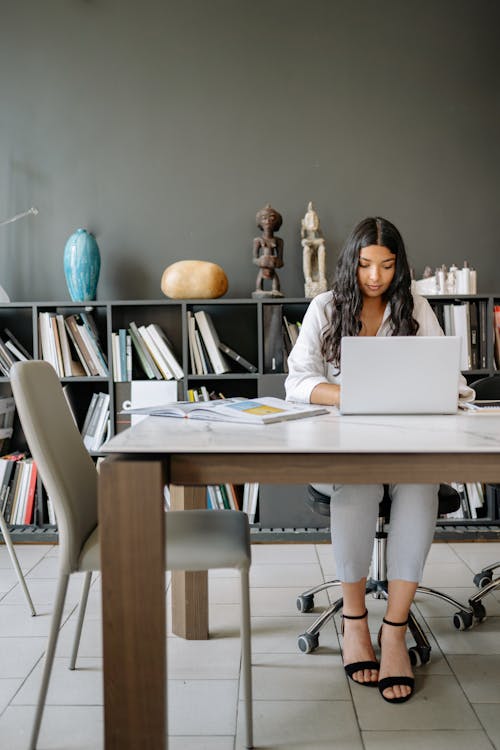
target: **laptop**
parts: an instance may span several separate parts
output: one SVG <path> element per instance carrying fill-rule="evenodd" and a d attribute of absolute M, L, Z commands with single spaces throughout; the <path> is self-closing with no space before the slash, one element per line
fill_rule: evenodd
<path fill-rule="evenodd" d="M 458 389 L 460 369 L 461 338 L 456 336 L 396 337 L 343 337 L 341 351 L 341 381 L 340 413 L 345 414 L 447 414 L 456 413 L 458 409 Z"/>

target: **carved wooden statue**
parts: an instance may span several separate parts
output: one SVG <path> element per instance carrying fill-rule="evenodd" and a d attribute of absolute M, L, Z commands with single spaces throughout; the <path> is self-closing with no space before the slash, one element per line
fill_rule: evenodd
<path fill-rule="evenodd" d="M 255 238 L 253 245 L 253 263 L 260 267 L 256 280 L 256 288 L 251 297 L 278 296 L 283 296 L 280 290 L 280 284 L 276 269 L 283 267 L 283 239 L 274 236 L 274 232 L 280 228 L 282 223 L 282 215 L 268 204 L 256 213 L 256 219 L 257 225 L 263 232 L 262 236 Z M 271 284 L 271 290 L 264 290 L 264 280 L 269 280 Z"/>
<path fill-rule="evenodd" d="M 305 280 L 304 293 L 306 298 L 311 298 L 322 292 L 327 291 L 326 268 L 326 251 L 325 242 L 320 232 L 319 218 L 311 202 L 309 202 L 307 211 L 301 223 L 301 244 L 303 248 L 303 271 Z"/>

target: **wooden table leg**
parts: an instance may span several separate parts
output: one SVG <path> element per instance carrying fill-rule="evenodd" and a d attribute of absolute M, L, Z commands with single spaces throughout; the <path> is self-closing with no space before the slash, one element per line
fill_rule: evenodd
<path fill-rule="evenodd" d="M 105 750 L 166 750 L 167 746 L 165 575 L 163 487 L 165 483 L 164 468 L 160 460 L 129 460 L 121 458 L 106 459 L 101 466 L 99 482 L 99 521 L 101 548 L 103 627 Z"/>
<path fill-rule="evenodd" d="M 204 640 L 208 638 L 208 576 L 206 571 L 197 572 L 172 571 L 172 629 L 175 634 L 186 639 Z M 186 487 L 170 485 L 171 505 L 172 510 L 206 509 L 206 487 Z"/>

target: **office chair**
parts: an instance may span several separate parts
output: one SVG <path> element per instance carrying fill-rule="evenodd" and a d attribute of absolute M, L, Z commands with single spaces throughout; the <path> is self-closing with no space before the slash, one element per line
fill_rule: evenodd
<path fill-rule="evenodd" d="M 492 591 L 500 588 L 500 577 L 493 579 L 493 572 L 500 567 L 500 561 L 486 566 L 473 577 L 473 582 L 480 590 L 469 599 L 470 606 L 474 606 L 478 602 L 482 601 L 483 598 Z M 496 400 L 500 399 L 500 373 L 496 373 L 491 376 L 485 377 L 471 383 L 471 387 L 475 390 L 477 399 L 484 400 L 492 399 Z"/>
<path fill-rule="evenodd" d="M 49 363 L 42 361 L 17 362 L 10 371 L 12 388 L 23 430 L 43 483 L 54 504 L 59 530 L 59 577 L 42 678 L 29 748 L 35 750 L 39 734 L 70 573 L 85 572 L 83 590 L 70 666 L 72 670 L 75 665 L 92 572 L 100 569 L 99 527 L 97 517 L 97 472 L 75 424 L 55 370 Z M 208 570 L 214 568 L 234 568 L 240 571 L 242 660 L 246 711 L 246 747 L 253 747 L 249 581 L 249 568 L 251 559 L 249 525 L 246 514 L 231 511 L 191 510 L 166 512 L 166 568 L 170 570 Z"/>
<path fill-rule="evenodd" d="M 384 494 L 379 506 L 379 515 L 377 521 L 370 573 L 366 588 L 366 594 L 372 594 L 375 599 L 388 599 L 388 586 L 386 570 L 387 533 L 384 526 L 389 522 L 391 501 L 387 485 L 384 485 Z M 420 585 L 416 593 L 430 595 L 438 598 L 459 609 L 452 618 L 456 629 L 465 630 L 486 617 L 485 607 L 479 602 L 471 602 L 467 606 L 443 593 Z M 339 598 L 323 611 L 306 631 L 298 637 L 298 648 L 306 654 L 315 650 L 319 644 L 319 633 L 322 627 L 333 618 L 343 605 L 343 599 Z M 409 629 L 416 644 L 408 649 L 412 665 L 416 666 L 429 662 L 431 653 L 431 646 L 412 610 L 409 611 Z M 439 492 L 438 515 L 450 513 L 460 508 L 460 496 L 450 485 L 440 485 Z M 310 612 L 314 606 L 314 595 L 329 588 L 342 585 L 339 580 L 332 580 L 311 588 L 297 597 L 297 609 L 301 612 Z M 307 489 L 306 503 L 314 511 L 324 516 L 330 516 L 330 496 L 323 494 L 310 485 Z"/>

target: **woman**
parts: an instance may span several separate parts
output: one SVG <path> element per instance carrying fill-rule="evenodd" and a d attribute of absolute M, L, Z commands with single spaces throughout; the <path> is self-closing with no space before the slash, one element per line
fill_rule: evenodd
<path fill-rule="evenodd" d="M 408 700 L 413 692 L 414 680 L 405 640 L 408 615 L 433 537 L 437 512 L 438 485 L 391 485 L 392 508 L 388 544 L 388 596 L 386 613 L 379 634 L 381 653 L 380 665 L 376 660 L 368 627 L 368 615 L 365 604 L 365 585 L 370 562 L 379 503 L 383 494 L 383 485 L 319 485 L 318 489 L 331 495 L 331 518 L 332 540 L 338 578 L 342 581 L 343 611 L 342 619 L 344 668 L 349 677 L 359 684 L 379 688 L 382 697 L 389 702 L 398 703 Z M 340 361 L 341 340 L 343 336 L 435 336 L 444 334 L 427 300 L 411 293 L 411 276 L 403 240 L 397 228 L 387 220 L 378 217 L 364 219 L 353 230 L 339 258 L 332 290 L 314 297 L 305 315 L 298 340 L 288 359 L 289 375 L 285 383 L 287 399 L 334 406 L 339 406 L 341 384 Z M 461 375 L 458 395 L 465 400 L 473 400 L 474 394 Z"/>

